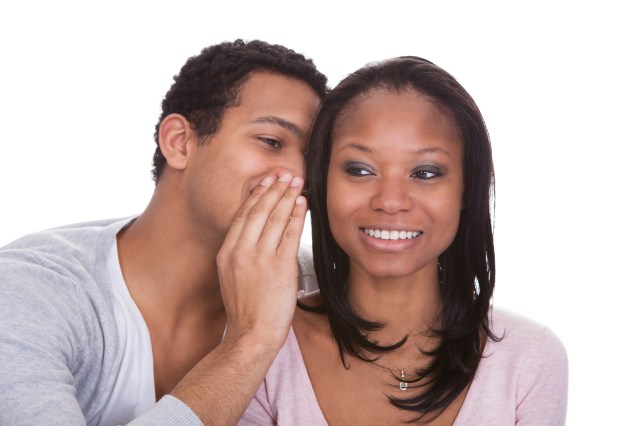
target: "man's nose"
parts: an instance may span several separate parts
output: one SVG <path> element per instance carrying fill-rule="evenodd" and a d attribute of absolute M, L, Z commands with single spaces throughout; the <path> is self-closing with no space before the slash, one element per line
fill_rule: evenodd
<path fill-rule="evenodd" d="M 286 156 L 282 162 L 279 166 L 286 169 L 295 176 L 299 176 L 306 179 L 305 160 L 303 153 L 296 152 Z"/>

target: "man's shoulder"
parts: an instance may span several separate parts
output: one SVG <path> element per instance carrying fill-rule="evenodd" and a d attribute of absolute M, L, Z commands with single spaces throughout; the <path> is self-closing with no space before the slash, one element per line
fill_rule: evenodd
<path fill-rule="evenodd" d="M 96 240 L 102 236 L 115 235 L 117 231 L 126 225 L 133 218 L 120 218 L 116 219 L 101 220 L 72 224 L 44 230 L 26 235 L 0 248 L 0 255 L 10 251 L 26 250 L 45 253 L 50 252 L 59 253 L 60 250 L 71 249 L 85 249 L 87 245 L 93 244 Z"/>
<path fill-rule="evenodd" d="M 24 303 L 35 305 L 35 300 L 42 299 L 43 304 L 62 305 L 72 304 L 80 292 L 86 297 L 91 298 L 90 294 L 104 294 L 105 289 L 96 284 L 100 277 L 106 277 L 105 267 L 106 257 L 118 231 L 132 219 L 129 218 L 89 222 L 64 226 L 27 235 L 5 246 L 0 249 L 0 290 L 7 304 L 11 305 L 22 299 Z"/>
<path fill-rule="evenodd" d="M 318 289 L 318 286 L 314 268 L 312 249 L 308 244 L 301 243 L 298 253 L 298 271 L 299 269 L 298 286 L 299 290 L 303 290 L 306 292 L 310 292 Z"/>
<path fill-rule="evenodd" d="M 76 263 L 86 264 L 95 262 L 95 258 L 106 252 L 110 247 L 118 231 L 133 219 L 131 218 L 95 221 L 73 224 L 45 230 L 26 235 L 0 248 L 0 262 L 20 262 L 24 264 L 38 264 L 42 266 L 58 264 L 62 265 Z"/>

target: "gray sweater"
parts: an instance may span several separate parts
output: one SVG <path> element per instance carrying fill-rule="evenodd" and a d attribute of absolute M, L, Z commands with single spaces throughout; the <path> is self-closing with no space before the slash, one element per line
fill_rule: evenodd
<path fill-rule="evenodd" d="M 71 225 L 26 236 L 0 249 L 0 425 L 70 425 L 97 424 L 99 412 L 98 402 L 107 390 L 108 372 L 113 370 L 118 338 L 112 299 L 112 286 L 107 274 L 106 259 L 117 233 L 133 219 L 129 218 Z M 189 425 L 202 424 L 197 416 L 181 401 L 171 396 L 165 396 L 149 411 L 131 423 L 135 425 Z M 317 288 L 309 249 L 300 251 L 299 262 L 300 270 L 299 287 L 307 290 Z"/>

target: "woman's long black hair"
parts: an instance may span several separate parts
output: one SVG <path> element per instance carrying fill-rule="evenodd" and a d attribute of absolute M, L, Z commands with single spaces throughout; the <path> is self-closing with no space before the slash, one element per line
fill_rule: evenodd
<path fill-rule="evenodd" d="M 464 206 L 454 241 L 439 257 L 442 305 L 439 327 L 435 332 L 440 338 L 440 345 L 431 352 L 424 352 L 433 359 L 417 372 L 422 392 L 410 398 L 389 398 L 394 406 L 417 413 L 416 421 L 430 421 L 436 417 L 463 392 L 473 379 L 481 358 L 484 337 L 499 340 L 490 329 L 488 316 L 495 283 L 495 262 L 491 213 L 494 179 L 490 140 L 483 118 L 475 102 L 463 87 L 447 72 L 430 62 L 419 57 L 400 57 L 368 65 L 349 75 L 324 98 L 314 121 L 307 156 L 307 170 L 309 178 L 309 202 L 311 214 L 314 262 L 323 304 L 319 309 L 299 304 L 303 309 L 326 312 L 343 362 L 346 368 L 345 353 L 370 362 L 378 358 L 371 355 L 385 353 L 403 344 L 406 339 L 385 348 L 367 339 L 367 332 L 382 328 L 384 324 L 367 321 L 354 312 L 346 296 L 346 288 L 349 271 L 349 258 L 332 236 L 327 215 L 327 176 L 332 144 L 332 133 L 337 119 L 346 108 L 356 106 L 361 95 L 380 89 L 396 92 L 411 90 L 421 94 L 437 105 L 456 127 L 464 145 Z"/>

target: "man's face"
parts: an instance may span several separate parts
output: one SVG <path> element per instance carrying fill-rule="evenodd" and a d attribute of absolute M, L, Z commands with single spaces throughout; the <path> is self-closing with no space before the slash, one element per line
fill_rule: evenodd
<path fill-rule="evenodd" d="M 239 90 L 240 105 L 229 107 L 223 116 L 220 128 L 207 143 L 194 150 L 186 171 L 188 175 L 188 205 L 191 220 L 199 237 L 216 244 L 222 243 L 235 212 L 252 190 L 266 176 L 275 172 L 287 170 L 295 176 L 304 176 L 304 152 L 311 123 L 320 99 L 312 88 L 300 80 L 269 72 L 253 72 Z"/>

